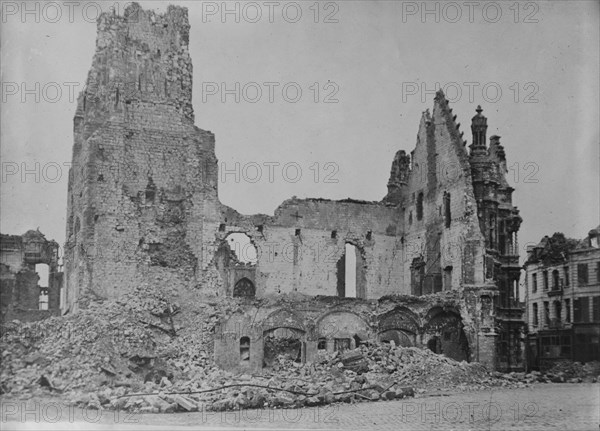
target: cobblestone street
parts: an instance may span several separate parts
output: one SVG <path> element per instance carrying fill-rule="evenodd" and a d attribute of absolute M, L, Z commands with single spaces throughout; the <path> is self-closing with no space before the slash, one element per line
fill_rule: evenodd
<path fill-rule="evenodd" d="M 310 408 L 282 410 L 250 410 L 234 412 L 201 412 L 185 414 L 137 414 L 77 409 L 60 405 L 57 401 L 2 401 L 2 430 L 65 429 L 111 429 L 116 425 L 118 429 L 218 429 L 242 429 L 255 430 L 276 429 L 317 430 L 321 429 L 370 430 L 501 430 L 509 429 L 528 430 L 599 430 L 600 384 L 538 384 L 529 388 L 484 391 L 383 402 L 338 405 Z"/>

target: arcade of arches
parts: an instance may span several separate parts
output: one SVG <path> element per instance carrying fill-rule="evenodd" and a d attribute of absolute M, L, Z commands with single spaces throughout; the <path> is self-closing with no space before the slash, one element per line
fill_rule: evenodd
<path fill-rule="evenodd" d="M 287 305 L 284 300 L 267 307 L 246 305 L 220 323 L 215 338 L 215 359 L 225 369 L 242 371 L 247 370 L 258 372 L 273 365 L 280 354 L 296 362 L 312 362 L 320 351 L 341 351 L 353 349 L 364 343 L 393 343 L 400 346 L 425 348 L 459 361 L 476 361 L 478 347 L 468 341 L 474 339 L 474 333 L 461 314 L 461 307 L 456 303 L 445 304 L 438 302 L 432 303 L 424 299 L 407 304 L 396 301 L 373 301 L 357 299 L 313 298 L 305 301 L 295 301 Z"/>

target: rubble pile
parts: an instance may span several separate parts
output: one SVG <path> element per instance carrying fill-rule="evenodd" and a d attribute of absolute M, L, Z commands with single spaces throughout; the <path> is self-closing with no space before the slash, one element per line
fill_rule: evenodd
<path fill-rule="evenodd" d="M 117 302 L 92 300 L 86 308 L 75 314 L 32 323 L 11 322 L 2 329 L 2 364 L 0 394 L 23 398 L 54 393 L 71 404 L 86 407 L 152 412 L 163 412 L 272 407 L 300 407 L 342 402 L 392 400 L 430 391 L 476 390 L 491 387 L 522 387 L 529 383 L 550 380 L 538 373 L 490 373 L 482 364 L 459 362 L 424 349 L 383 344 L 363 344 L 357 349 L 331 353 L 320 351 L 316 362 L 304 364 L 281 348 L 261 375 L 236 375 L 217 368 L 213 360 L 213 339 L 215 326 L 220 319 L 236 311 L 240 305 L 233 300 L 197 301 L 175 292 L 158 292 L 142 286 Z M 570 371 L 565 364 L 554 372 L 579 378 L 584 374 L 597 373 L 600 366 L 589 370 L 580 364 Z M 186 304 L 185 310 L 178 304 Z"/>
<path fill-rule="evenodd" d="M 174 380 L 163 378 L 159 383 L 151 381 L 146 382 L 142 391 L 131 393 L 120 387 L 112 397 L 104 393 L 104 399 L 110 408 L 131 409 L 148 412 L 211 410 L 223 410 L 270 407 L 288 408 L 326 404 L 337 402 L 356 402 L 400 399 L 433 390 L 473 390 L 495 386 L 523 387 L 525 383 L 513 382 L 493 376 L 481 365 L 455 361 L 444 356 L 416 348 L 405 348 L 384 344 L 365 346 L 345 352 L 321 353 L 317 362 L 306 364 L 297 363 L 290 355 L 279 355 L 272 365 L 260 376 L 245 374 L 238 376 L 218 369 L 199 367 L 193 364 L 186 364 L 186 378 Z"/>
<path fill-rule="evenodd" d="M 117 375 L 115 370 L 128 366 L 121 359 L 123 355 L 133 352 L 145 357 L 153 348 L 153 333 L 115 309 L 104 309 L 100 314 L 93 309 L 88 313 L 82 313 L 75 319 L 51 318 L 39 323 L 24 325 L 12 323 L 6 328 L 2 340 L 2 374 L 3 390 L 10 390 L 18 393 L 28 389 L 43 374 L 53 387 L 76 389 L 101 383 L 97 378 L 99 369 L 104 369 L 109 374 Z"/>
<path fill-rule="evenodd" d="M 417 387 L 429 389 L 458 389 L 463 390 L 485 388 L 491 386 L 499 386 L 506 382 L 492 376 L 484 366 L 478 363 L 458 362 L 443 355 L 438 355 L 430 350 L 413 347 L 402 348 L 384 344 L 373 349 L 363 348 L 364 354 L 368 359 L 370 371 L 380 374 L 390 374 L 389 378 Z"/>
<path fill-rule="evenodd" d="M 544 377 L 553 382 L 568 382 L 572 383 L 587 382 L 596 382 L 600 373 L 600 361 L 594 361 L 583 364 L 579 362 L 574 362 L 566 360 L 561 361 L 557 361 L 551 368 L 547 370 Z"/>
<path fill-rule="evenodd" d="M 174 297 L 173 292 L 159 292 L 146 286 L 140 286 L 116 302 L 110 301 L 89 300 L 85 309 L 72 315 L 50 318 L 43 321 L 24 324 L 17 321 L 10 322 L 3 327 L 0 343 L 2 359 L 0 393 L 25 393 L 38 387 L 39 380 L 43 375 L 50 388 L 62 392 L 78 390 L 92 391 L 103 385 L 131 386 L 148 379 L 156 380 L 157 376 L 172 374 L 169 363 L 174 358 L 189 360 L 182 346 L 190 344 L 197 347 L 192 356 L 204 356 L 193 360 L 212 360 L 212 338 L 209 332 L 218 320 L 218 313 L 214 312 L 215 307 L 209 312 L 194 310 L 182 318 L 180 305 L 166 298 Z M 186 331 L 184 327 L 195 328 Z"/>

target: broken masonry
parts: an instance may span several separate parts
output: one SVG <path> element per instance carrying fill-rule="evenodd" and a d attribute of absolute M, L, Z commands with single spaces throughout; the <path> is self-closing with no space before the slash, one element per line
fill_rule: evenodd
<path fill-rule="evenodd" d="M 471 122 L 472 141 L 468 147 L 443 91 L 436 94 L 432 111 L 422 113 L 415 148 L 409 153 L 400 149 L 393 159 L 387 194 L 381 201 L 310 199 L 291 198 L 282 203 L 272 215 L 243 215 L 219 201 L 215 134 L 195 127 L 192 103 L 192 65 L 188 47 L 190 27 L 186 8 L 170 6 L 164 14 L 146 11 L 133 2 L 122 15 L 102 14 L 97 21 L 97 43 L 85 91 L 79 95 L 75 116 L 72 165 L 69 177 L 65 256 L 65 313 L 79 308 L 78 299 L 90 291 L 102 298 L 115 299 L 142 283 L 153 284 L 164 275 L 181 289 L 200 289 L 205 295 L 246 298 L 241 311 L 221 321 L 221 332 L 256 323 L 263 330 L 258 339 L 235 329 L 233 336 L 215 339 L 215 361 L 227 369 L 260 370 L 281 350 L 300 362 L 311 361 L 319 350 L 347 350 L 363 343 L 393 340 L 395 344 L 421 347 L 505 371 L 523 368 L 523 306 L 518 300 L 519 273 L 517 235 L 521 221 L 505 176 L 507 172 L 506 155 L 499 136 L 486 137 L 487 120 L 479 106 Z M 294 307 L 269 310 L 253 308 L 252 299 L 282 294 L 303 296 Z M 273 253 L 257 253 L 255 261 L 234 248 L 230 239 L 233 234 L 244 235 L 249 247 Z M 381 298 L 396 298 L 392 308 L 379 307 Z M 101 260 L 85 250 L 102 249 Z M 134 82 L 136 91 L 119 91 Z M 121 250 L 129 250 L 128 259 L 123 259 Z M 127 165 L 127 172 L 113 167 Z"/>

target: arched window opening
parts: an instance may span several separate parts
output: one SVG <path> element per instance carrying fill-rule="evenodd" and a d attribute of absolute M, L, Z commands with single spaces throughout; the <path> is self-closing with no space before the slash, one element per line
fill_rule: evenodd
<path fill-rule="evenodd" d="M 422 220 L 423 216 L 423 192 L 421 192 L 418 194 L 416 207 L 417 216 L 417 220 Z"/>
<path fill-rule="evenodd" d="M 251 280 L 247 279 L 249 278 L 244 277 L 237 282 L 234 287 L 233 294 L 234 297 L 244 297 L 248 298 L 255 297 L 255 287 Z"/>
<path fill-rule="evenodd" d="M 246 336 L 240 338 L 240 360 L 243 361 L 249 361 L 250 359 L 250 338 Z"/>

